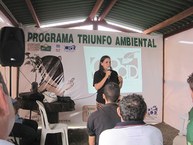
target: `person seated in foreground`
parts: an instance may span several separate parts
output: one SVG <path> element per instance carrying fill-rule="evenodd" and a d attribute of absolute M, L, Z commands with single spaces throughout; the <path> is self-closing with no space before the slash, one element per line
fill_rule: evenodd
<path fill-rule="evenodd" d="M 20 144 L 23 145 L 34 145 L 39 144 L 38 141 L 38 132 L 37 134 L 38 125 L 36 121 L 34 120 L 26 119 L 22 118 L 19 116 L 18 111 L 20 107 L 19 108 L 19 103 L 16 99 L 12 99 L 13 107 L 14 105 L 15 115 L 15 122 L 12 130 L 10 136 L 18 137 L 21 138 Z"/>
<path fill-rule="evenodd" d="M 115 128 L 106 130 L 102 132 L 99 138 L 99 145 L 150 145 L 163 145 L 163 139 L 161 131 L 157 128 L 153 126 L 145 124 L 144 119 L 147 110 L 147 106 L 144 100 L 141 95 L 135 94 L 131 94 L 127 96 L 122 98 L 119 103 L 119 108 L 118 106 L 117 111 L 118 113 L 121 118 L 121 122 L 116 124 Z"/>
<path fill-rule="evenodd" d="M 7 139 L 10 133 L 14 123 L 14 116 L 15 118 L 14 112 L 13 105 L 12 105 L 10 97 L 8 96 L 8 92 L 2 76 L 0 72 L 0 145 L 13 145 L 12 143 L 7 141 Z"/>
<path fill-rule="evenodd" d="M 99 136 L 101 132 L 107 129 L 113 128 L 116 124 L 116 123 L 120 122 L 120 118 L 117 113 L 117 106 L 118 108 L 117 101 L 119 100 L 120 94 L 120 88 L 118 84 L 111 82 L 104 86 L 104 92 L 103 97 L 105 101 L 105 105 L 94 112 L 89 116 L 87 123 L 87 128 L 89 137 L 89 145 L 98 145 Z"/>
<path fill-rule="evenodd" d="M 187 134 L 186 135 L 187 145 L 193 145 L 193 106 L 189 112 L 189 116 L 188 120 L 189 120 L 187 127 Z M 187 81 L 189 85 L 191 92 L 192 102 L 193 100 L 193 73 L 188 77 Z"/>

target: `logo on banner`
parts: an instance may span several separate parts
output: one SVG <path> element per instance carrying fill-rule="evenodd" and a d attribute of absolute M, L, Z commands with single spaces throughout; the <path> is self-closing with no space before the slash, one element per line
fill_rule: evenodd
<path fill-rule="evenodd" d="M 40 43 L 28 43 L 27 46 L 27 50 L 30 51 L 39 51 L 40 49 Z"/>
<path fill-rule="evenodd" d="M 52 51 L 59 52 L 61 52 L 61 45 L 59 44 L 55 44 L 53 45 L 52 46 Z"/>
<path fill-rule="evenodd" d="M 46 44 L 43 45 L 42 44 L 40 49 L 42 50 L 40 51 L 51 51 L 51 46 Z"/>
<path fill-rule="evenodd" d="M 56 44 L 56 49 L 55 47 L 56 52 L 60 52 L 61 47 L 60 44 Z"/>
<path fill-rule="evenodd" d="M 151 118 L 153 120 L 157 119 L 158 113 L 158 108 L 155 104 L 154 106 L 147 108 L 147 117 Z"/>
<path fill-rule="evenodd" d="M 70 45 L 72 46 L 64 46 L 64 51 L 69 52 L 75 51 L 76 50 L 76 46 L 74 45 Z"/>

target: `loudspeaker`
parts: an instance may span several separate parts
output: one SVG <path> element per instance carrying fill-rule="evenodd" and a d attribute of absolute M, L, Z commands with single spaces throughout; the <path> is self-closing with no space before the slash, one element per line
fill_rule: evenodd
<path fill-rule="evenodd" d="M 20 66 L 22 65 L 24 61 L 25 51 L 25 42 L 24 33 L 22 29 L 21 28 L 13 27 L 4 27 L 1 29 L 0 40 L 0 62 L 2 66 Z"/>

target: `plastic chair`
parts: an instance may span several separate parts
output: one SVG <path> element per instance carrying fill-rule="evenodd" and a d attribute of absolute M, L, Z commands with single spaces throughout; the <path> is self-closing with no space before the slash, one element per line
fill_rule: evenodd
<path fill-rule="evenodd" d="M 174 138 L 173 143 L 173 145 L 186 145 L 186 130 L 188 129 L 186 129 L 188 122 L 188 114 L 184 114 L 179 116 L 180 120 L 180 127 L 178 135 Z"/>
<path fill-rule="evenodd" d="M 9 136 L 7 140 L 15 145 L 19 145 L 20 139 L 19 137 Z"/>
<path fill-rule="evenodd" d="M 47 114 L 45 110 L 44 106 L 40 101 L 36 101 L 39 107 L 40 114 L 41 118 L 42 126 L 41 138 L 40 145 L 45 145 L 45 143 L 46 137 L 48 133 L 50 134 L 61 133 L 62 140 L 62 144 L 64 145 L 68 145 L 68 128 L 67 124 L 59 123 L 50 124 L 48 121 Z"/>
<path fill-rule="evenodd" d="M 187 130 L 188 118 L 188 114 L 183 114 L 179 116 L 181 122 L 180 123 L 180 129 L 178 134 L 181 135 L 186 135 Z"/>

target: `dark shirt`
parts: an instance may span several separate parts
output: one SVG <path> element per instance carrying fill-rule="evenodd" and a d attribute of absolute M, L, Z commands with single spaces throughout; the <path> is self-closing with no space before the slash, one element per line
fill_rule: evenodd
<path fill-rule="evenodd" d="M 105 104 L 104 107 L 100 108 L 96 111 L 91 114 L 88 119 L 87 125 L 88 135 L 91 136 L 95 136 L 95 145 L 98 145 L 99 137 L 99 136 L 103 130 L 110 129 L 114 127 L 115 127 L 116 123 L 120 122 L 121 120 L 117 113 L 117 104 L 113 103 L 108 103 L 110 104 Z"/>
<path fill-rule="evenodd" d="M 96 101 L 99 103 L 105 104 L 105 100 L 104 100 L 102 95 L 104 91 L 104 87 L 107 83 L 112 82 L 119 84 L 118 75 L 116 71 L 112 70 L 111 75 L 106 81 L 102 87 L 98 90 L 97 91 L 97 96 Z M 99 71 L 96 71 L 94 75 L 93 86 L 97 83 L 98 83 L 105 77 L 105 73 L 103 71 L 97 70 Z"/>

